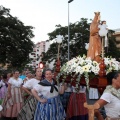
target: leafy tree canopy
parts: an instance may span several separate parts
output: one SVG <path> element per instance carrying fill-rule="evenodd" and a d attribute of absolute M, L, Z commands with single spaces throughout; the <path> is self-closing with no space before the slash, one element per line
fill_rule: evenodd
<path fill-rule="evenodd" d="M 86 41 L 88 44 L 89 38 L 89 26 L 88 19 L 84 18 L 81 18 L 81 21 L 78 21 L 74 23 L 70 23 L 70 27 L 69 25 L 70 31 L 70 37 L 69 44 L 70 48 L 69 53 L 70 51 L 70 59 L 78 55 L 82 55 L 86 53 L 85 45 Z M 62 63 L 63 63 L 67 61 L 68 61 L 68 26 L 62 27 L 64 26 L 58 25 L 56 25 L 56 29 L 53 32 L 49 33 L 48 32 L 49 38 L 50 42 L 51 41 L 56 39 L 56 35 L 63 35 L 64 39 L 61 45 L 60 50 L 60 54 L 61 52 L 60 57 Z M 54 41 L 52 45 L 51 43 L 49 50 L 44 54 L 43 61 L 47 61 L 51 62 L 54 58 L 55 60 L 57 55 L 57 50 L 58 44 L 55 42 Z"/>
<path fill-rule="evenodd" d="M 70 59 L 79 55 L 83 56 L 83 54 L 87 55 L 87 50 L 85 48 L 85 43 L 88 43 L 89 41 L 90 27 L 90 23 L 89 23 L 87 18 L 81 18 L 81 20 L 74 23 L 70 23 L 70 27 L 69 25 L 70 31 L 70 39 L 69 43 L 70 47 Z M 49 41 L 55 41 L 56 37 L 57 34 L 63 35 L 64 39 L 61 45 L 60 50 L 60 59 L 62 64 L 68 61 L 68 26 L 64 26 L 64 27 L 59 24 L 60 25 L 56 25 L 56 29 L 50 33 L 48 33 L 49 37 Z M 108 34 L 109 44 L 108 51 L 105 55 L 106 57 L 109 56 L 116 58 L 120 58 L 120 52 L 116 46 L 115 37 L 111 35 L 115 32 L 111 30 L 109 30 L 109 36 Z M 57 58 L 57 50 L 58 44 L 55 42 L 53 42 L 50 46 L 50 47 L 46 53 L 44 53 L 43 61 L 47 61 L 50 62 Z M 74 43 L 73 41 L 74 39 Z"/>
<path fill-rule="evenodd" d="M 29 53 L 32 52 L 34 43 L 30 39 L 34 37 L 32 29 L 34 28 L 31 26 L 25 26 L 23 22 L 18 19 L 17 17 L 13 17 L 10 13 L 10 9 L 3 7 L 3 10 L 0 11 L 0 63 L 3 64 L 9 63 L 10 66 L 16 68 L 18 68 L 25 65 L 29 60 Z"/>

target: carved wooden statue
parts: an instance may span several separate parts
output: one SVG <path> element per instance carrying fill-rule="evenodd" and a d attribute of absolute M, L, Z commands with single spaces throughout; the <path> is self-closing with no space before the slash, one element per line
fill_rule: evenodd
<path fill-rule="evenodd" d="M 101 58 L 100 59 L 101 49 L 102 51 L 101 41 L 100 37 L 98 33 L 99 32 L 99 28 L 98 28 L 100 16 L 100 12 L 95 12 L 95 15 L 93 20 L 90 26 L 90 35 L 89 44 L 89 48 L 87 53 L 87 57 L 89 57 L 93 60 L 98 61 L 96 62 L 100 62 Z"/>

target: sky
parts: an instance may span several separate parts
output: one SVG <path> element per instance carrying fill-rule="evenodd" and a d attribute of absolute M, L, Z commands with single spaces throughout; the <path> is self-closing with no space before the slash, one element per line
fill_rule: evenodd
<path fill-rule="evenodd" d="M 0 0 L 0 5 L 10 9 L 10 14 L 15 17 L 16 17 L 20 20 L 26 25 L 29 25 L 35 27 L 33 30 L 34 32 L 35 37 L 31 40 L 35 43 L 42 41 L 48 40 L 49 38 L 47 34 L 55 30 L 55 26 L 59 24 L 63 26 L 68 26 L 68 0 Z M 115 29 L 120 28 L 120 0 L 74 0 L 70 3 L 69 4 L 69 22 L 71 23 L 75 23 L 76 21 L 80 21 L 81 18 L 84 18 L 93 19 L 94 15 L 94 12 L 98 12 L 98 10 L 101 14 L 101 20 L 106 20 L 107 24 L 109 29 Z"/>

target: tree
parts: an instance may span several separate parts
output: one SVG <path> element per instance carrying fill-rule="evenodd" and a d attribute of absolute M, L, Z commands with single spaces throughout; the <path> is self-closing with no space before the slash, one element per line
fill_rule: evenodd
<path fill-rule="evenodd" d="M 18 68 L 25 65 L 25 64 L 29 62 L 29 53 L 32 52 L 34 43 L 30 39 L 34 37 L 32 29 L 34 28 L 31 26 L 25 26 L 23 22 L 22 22 L 16 17 L 12 17 L 14 16 L 10 15 L 10 9 L 8 9 L 4 7 L 3 10 L 0 10 L 0 62 L 1 64 L 5 64 L 8 63 L 11 67 L 16 68 Z"/>
<path fill-rule="evenodd" d="M 90 27 L 90 23 L 88 23 L 88 19 L 86 18 L 81 18 L 81 20 L 74 23 L 70 23 L 70 44 L 69 42 L 70 48 L 70 59 L 79 55 L 83 56 L 83 54 L 87 55 L 87 50 L 85 48 L 85 43 L 87 43 L 89 42 L 89 38 L 90 30 L 89 32 Z M 67 38 L 68 31 L 68 27 L 66 26 L 64 27 L 60 25 L 56 25 L 56 29 L 52 32 L 47 34 L 49 35 L 49 41 L 55 40 L 56 39 L 56 35 L 60 34 L 63 35 L 64 39 L 61 45 L 60 52 L 61 52 L 60 59 L 62 64 L 68 61 L 68 36 Z M 116 46 L 115 37 L 111 35 L 115 32 L 111 30 L 109 30 L 109 34 L 112 36 L 109 36 L 109 44 L 108 53 L 105 54 L 106 57 L 109 56 L 116 58 L 120 58 L 120 52 Z M 58 43 L 54 42 L 50 45 L 50 47 L 46 53 L 44 53 L 43 59 L 41 60 L 50 62 L 57 58 L 57 44 Z M 74 39 L 75 41 L 75 42 L 73 45 L 72 42 Z"/>
<path fill-rule="evenodd" d="M 88 19 L 84 18 L 81 18 L 81 21 L 78 21 L 72 24 L 71 22 L 70 25 L 70 44 L 69 42 L 70 48 L 70 59 L 71 59 L 76 56 L 78 55 L 82 55 L 87 53 L 86 49 L 85 48 L 85 44 L 83 43 L 88 43 L 89 39 L 89 26 Z M 61 63 L 66 63 L 64 62 L 68 61 L 68 35 L 67 37 L 68 33 L 68 26 L 62 27 L 64 26 L 58 25 L 56 25 L 56 29 L 53 31 L 54 32 L 48 33 L 49 37 L 50 42 L 51 41 L 55 39 L 57 37 L 55 36 L 59 34 L 63 35 L 64 39 L 63 41 L 60 49 L 61 55 L 60 54 Z M 54 42 L 54 43 L 50 45 L 50 47 L 46 53 L 44 54 L 43 61 L 47 61 L 51 62 L 52 60 L 56 59 L 57 53 L 57 45 L 58 47 L 57 43 Z M 75 41 L 74 44 L 72 43 L 73 39 Z"/>

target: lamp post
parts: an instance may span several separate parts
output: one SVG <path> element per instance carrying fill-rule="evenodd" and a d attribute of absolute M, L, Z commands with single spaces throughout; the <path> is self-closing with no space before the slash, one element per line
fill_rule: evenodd
<path fill-rule="evenodd" d="M 57 59 L 59 59 L 60 47 L 61 42 L 62 44 L 63 36 L 62 35 L 58 35 L 55 37 L 57 37 L 56 41 L 58 44 L 58 52 Z"/>
<path fill-rule="evenodd" d="M 100 65 L 99 66 L 100 67 L 99 74 L 100 77 L 104 77 L 106 75 L 106 71 L 105 71 L 104 54 L 106 54 L 104 53 L 104 43 L 105 43 L 105 36 L 107 35 L 106 29 L 102 29 L 99 31 L 99 34 L 102 40 L 102 52 L 101 55 L 102 55 L 102 59 Z M 100 79 L 102 79 L 100 78 Z M 102 81 L 102 80 L 101 81 Z"/>
<path fill-rule="evenodd" d="M 99 31 L 99 34 L 101 38 L 102 42 L 102 51 L 101 56 L 102 54 L 102 59 L 104 59 L 104 53 L 105 55 L 104 51 L 105 39 L 106 34 L 107 36 L 106 29 L 103 29 Z"/>
<path fill-rule="evenodd" d="M 68 3 L 68 62 L 70 59 L 70 54 L 69 56 L 70 52 L 69 47 L 70 36 L 70 32 L 69 19 L 69 3 L 70 3 L 74 0 L 69 0 Z"/>
<path fill-rule="evenodd" d="M 56 73 L 59 73 L 60 71 L 60 58 L 59 60 L 60 56 L 59 58 L 60 50 L 60 44 L 62 43 L 63 37 L 62 35 L 57 35 L 56 38 L 57 36 L 56 41 L 58 44 L 58 52 L 57 56 L 56 69 Z"/>

